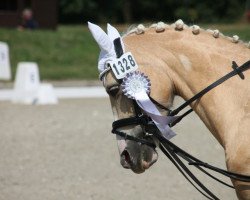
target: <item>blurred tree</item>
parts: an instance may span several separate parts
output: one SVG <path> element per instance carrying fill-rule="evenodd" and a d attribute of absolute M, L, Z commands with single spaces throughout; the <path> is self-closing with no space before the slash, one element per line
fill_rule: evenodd
<path fill-rule="evenodd" d="M 250 10 L 250 0 L 246 0 L 246 10 Z"/>
<path fill-rule="evenodd" d="M 249 23 L 250 23 L 250 0 L 246 0 L 246 18 Z"/>
<path fill-rule="evenodd" d="M 91 20 L 97 22 L 106 22 L 117 23 L 126 22 L 128 23 L 142 21 L 172 21 L 181 18 L 188 23 L 203 22 L 223 22 L 227 21 L 229 22 L 234 21 L 242 17 L 245 9 L 245 3 L 248 8 L 250 0 L 221 0 L 217 1 L 205 0 L 202 1 L 198 0 L 182 0 L 178 1 L 174 0 L 123 0 L 105 0 L 107 1 L 99 0 L 60 0 L 59 17 L 60 22 L 66 23 L 73 22 L 78 23 L 84 20 Z"/>
<path fill-rule="evenodd" d="M 186 6 L 184 6 L 180 4 L 175 13 L 175 16 L 179 18 L 183 18 L 187 21 L 191 23 L 193 23 L 197 20 L 205 22 L 219 22 L 234 21 L 242 17 L 242 15 L 244 11 L 244 6 L 245 0 L 222 0 L 218 1 L 204 0 L 203 1 L 197 0 L 186 0 L 186 2 L 188 2 Z"/>
<path fill-rule="evenodd" d="M 131 11 L 132 5 L 132 1 L 130 0 L 122 0 L 122 6 L 123 18 L 126 23 L 130 23 L 132 20 L 132 9 Z"/>
<path fill-rule="evenodd" d="M 87 18 L 90 20 L 94 20 L 98 19 L 98 15 L 93 15 L 93 13 L 98 13 L 97 11 L 98 5 L 96 1 L 94 0 L 60 0 L 59 3 L 59 21 L 69 23 L 77 23 L 82 22 L 82 20 Z"/>

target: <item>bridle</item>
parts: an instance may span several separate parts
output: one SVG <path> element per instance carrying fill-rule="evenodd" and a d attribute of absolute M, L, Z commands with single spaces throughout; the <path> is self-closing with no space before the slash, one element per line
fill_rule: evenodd
<path fill-rule="evenodd" d="M 112 123 L 112 133 L 113 133 L 122 137 L 126 140 L 130 140 L 134 141 L 138 143 L 147 145 L 153 148 L 156 148 L 156 146 L 153 142 L 147 141 L 149 140 L 145 139 L 152 136 L 152 134 L 147 134 L 150 132 L 146 131 L 145 134 L 142 137 L 142 138 L 135 137 L 128 134 L 117 129 L 127 126 L 134 125 L 138 125 L 142 126 L 147 130 L 148 127 L 151 126 L 155 126 L 152 121 L 151 118 L 146 115 L 143 114 L 136 103 L 133 100 L 133 104 L 135 111 L 135 116 L 133 117 L 126 118 L 117 120 Z"/>
<path fill-rule="evenodd" d="M 226 183 L 207 172 L 204 168 L 211 170 L 233 179 L 245 182 L 250 182 L 250 176 L 243 175 L 227 171 L 216 167 L 202 161 L 196 158 L 183 150 L 165 138 L 160 132 L 157 127 L 154 123 L 151 118 L 144 114 L 135 101 L 133 99 L 133 104 L 135 112 L 135 116 L 114 121 L 112 125 L 112 133 L 118 135 L 126 140 L 130 140 L 138 143 L 143 145 L 147 145 L 152 148 L 156 148 L 156 145 L 152 142 L 148 141 L 147 138 L 152 136 L 158 139 L 159 143 L 159 147 L 162 151 L 170 160 L 188 181 L 202 194 L 209 199 L 219 199 L 205 186 L 199 181 L 196 177 L 187 167 L 180 158 L 188 162 L 189 165 L 192 165 L 210 177 L 219 182 L 231 188 L 235 188 L 234 187 Z M 232 65 L 233 70 L 216 81 L 195 95 L 173 111 L 162 105 L 155 100 L 149 95 L 150 100 L 157 106 L 162 109 L 168 111 L 168 116 L 175 116 L 181 111 L 195 101 L 199 99 L 208 92 L 214 88 L 218 86 L 227 80 L 237 75 L 243 80 L 245 79 L 243 72 L 250 69 L 250 60 L 239 67 L 233 60 Z M 141 138 L 135 137 L 119 130 L 120 128 L 132 125 L 138 125 L 143 126 L 145 131 L 145 135 Z M 114 40 L 115 51 L 118 58 L 123 54 L 120 38 Z M 176 118 L 173 122 L 168 125 L 171 127 L 173 127 L 185 117 L 193 111 L 193 109 L 190 109 L 181 115 Z M 102 78 L 112 69 L 108 68 L 99 75 L 102 80 Z M 117 80 L 118 84 L 122 81 Z"/>

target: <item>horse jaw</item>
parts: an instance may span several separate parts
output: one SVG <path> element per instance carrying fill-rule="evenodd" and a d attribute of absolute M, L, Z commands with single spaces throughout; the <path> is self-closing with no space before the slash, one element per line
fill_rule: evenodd
<path fill-rule="evenodd" d="M 124 138 L 117 135 L 117 141 L 120 158 L 120 162 L 123 167 L 131 170 L 136 173 L 142 173 L 156 162 L 158 158 L 158 155 L 155 149 L 146 145 L 138 143 L 134 141 L 126 140 Z M 132 100 L 127 98 L 122 92 L 120 88 L 119 91 L 116 91 L 115 94 L 109 94 L 113 115 L 115 120 L 131 117 L 135 115 L 135 112 Z M 129 135 L 140 138 L 145 134 L 140 126 L 126 126 L 117 130 L 127 133 Z M 118 85 L 113 73 L 108 73 L 105 78 L 105 80 L 103 84 L 107 91 L 111 88 Z"/>
<path fill-rule="evenodd" d="M 147 169 L 151 167 L 158 159 L 158 154 L 155 149 L 146 145 L 143 145 L 136 142 L 130 140 L 126 140 L 123 138 L 119 136 L 117 136 L 117 140 L 118 148 L 120 156 L 120 162 L 123 167 L 127 169 L 131 169 L 134 173 L 138 173 L 136 174 L 142 173 Z M 137 126 L 132 129 L 128 130 L 125 130 L 127 134 L 130 134 L 136 137 L 139 135 L 143 134 L 142 130 L 140 126 Z"/>

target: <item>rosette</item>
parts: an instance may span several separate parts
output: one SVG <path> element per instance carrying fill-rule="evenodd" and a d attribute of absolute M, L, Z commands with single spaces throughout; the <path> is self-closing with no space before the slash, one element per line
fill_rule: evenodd
<path fill-rule="evenodd" d="M 150 79 L 143 73 L 138 71 L 134 71 L 134 72 L 127 73 L 125 77 L 123 79 L 121 86 L 123 92 L 128 98 L 135 99 L 135 95 L 144 91 L 148 94 L 150 93 L 150 85 L 151 87 Z"/>

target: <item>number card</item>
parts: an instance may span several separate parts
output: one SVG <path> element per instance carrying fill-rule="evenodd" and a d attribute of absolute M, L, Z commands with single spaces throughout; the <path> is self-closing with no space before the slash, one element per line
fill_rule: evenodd
<path fill-rule="evenodd" d="M 111 68 L 114 74 L 117 79 L 121 79 L 125 77 L 127 73 L 134 71 L 139 68 L 134 58 L 130 52 L 128 52 L 124 54 L 119 58 L 112 61 L 108 62 L 108 64 Z"/>

